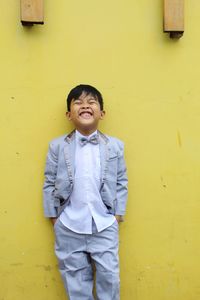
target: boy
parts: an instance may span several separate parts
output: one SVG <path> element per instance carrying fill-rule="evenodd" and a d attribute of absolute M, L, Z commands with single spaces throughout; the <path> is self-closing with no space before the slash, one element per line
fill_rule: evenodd
<path fill-rule="evenodd" d="M 89 85 L 79 85 L 71 90 L 67 98 L 67 119 L 73 123 L 75 130 L 71 133 L 54 140 L 50 144 L 46 164 L 44 189 L 44 204 L 45 216 L 50 218 L 54 226 L 56 239 L 55 250 L 59 263 L 59 267 L 65 286 L 69 300 L 93 300 L 93 264 L 96 270 L 96 294 L 98 300 L 119 300 L 119 273 L 118 250 L 118 222 L 122 221 L 125 211 L 127 192 L 127 182 L 126 169 L 123 156 L 123 143 L 115 138 L 107 136 L 98 131 L 98 123 L 104 116 L 102 95 L 97 89 Z"/>

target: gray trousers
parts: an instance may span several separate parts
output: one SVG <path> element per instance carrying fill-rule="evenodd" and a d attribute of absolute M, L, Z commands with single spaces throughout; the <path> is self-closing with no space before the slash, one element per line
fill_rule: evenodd
<path fill-rule="evenodd" d="M 70 230 L 63 225 L 58 218 L 54 226 L 56 239 L 55 244 L 55 252 L 59 262 L 59 269 L 62 276 L 69 300 L 120 300 L 119 291 L 119 270 L 118 247 L 118 224 L 116 220 L 112 225 L 101 232 L 98 232 L 93 225 L 93 234 L 79 234 Z M 96 270 L 96 297 L 95 299 L 93 293 L 94 273 L 94 266 Z"/>

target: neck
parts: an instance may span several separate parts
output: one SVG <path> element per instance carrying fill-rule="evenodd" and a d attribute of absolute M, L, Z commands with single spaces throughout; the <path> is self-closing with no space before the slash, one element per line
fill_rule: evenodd
<path fill-rule="evenodd" d="M 89 129 L 85 130 L 84 128 L 84 130 L 77 128 L 75 129 L 81 134 L 85 136 L 88 136 L 95 132 L 97 129 L 96 128 L 94 129 Z"/>

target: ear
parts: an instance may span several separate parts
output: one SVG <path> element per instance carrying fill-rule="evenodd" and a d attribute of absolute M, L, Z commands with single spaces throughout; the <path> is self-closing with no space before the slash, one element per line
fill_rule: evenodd
<path fill-rule="evenodd" d="M 71 120 L 71 114 L 69 110 L 67 113 L 66 111 L 66 116 L 70 122 Z"/>
<path fill-rule="evenodd" d="M 103 110 L 102 109 L 100 118 L 102 121 L 104 117 L 106 112 Z"/>

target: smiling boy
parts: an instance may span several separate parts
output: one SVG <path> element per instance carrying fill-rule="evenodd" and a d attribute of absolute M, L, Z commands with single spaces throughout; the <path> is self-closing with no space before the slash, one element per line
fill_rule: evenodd
<path fill-rule="evenodd" d="M 127 190 L 127 180 L 123 149 L 123 143 L 118 139 L 105 135 L 98 130 L 99 121 L 104 118 L 103 101 L 101 93 L 95 88 L 89 85 L 79 85 L 71 90 L 67 98 L 67 119 L 73 123 L 75 130 L 69 134 L 56 139 L 50 142 L 45 171 L 44 196 L 44 204 L 45 216 L 50 218 L 54 225 L 55 237 L 55 252 L 59 262 L 59 269 L 61 273 L 69 300 L 95 300 L 93 293 L 93 266 L 95 266 L 96 274 L 96 294 L 98 300 L 119 300 L 119 270 L 118 247 L 118 222 L 122 221 L 126 206 Z"/>

